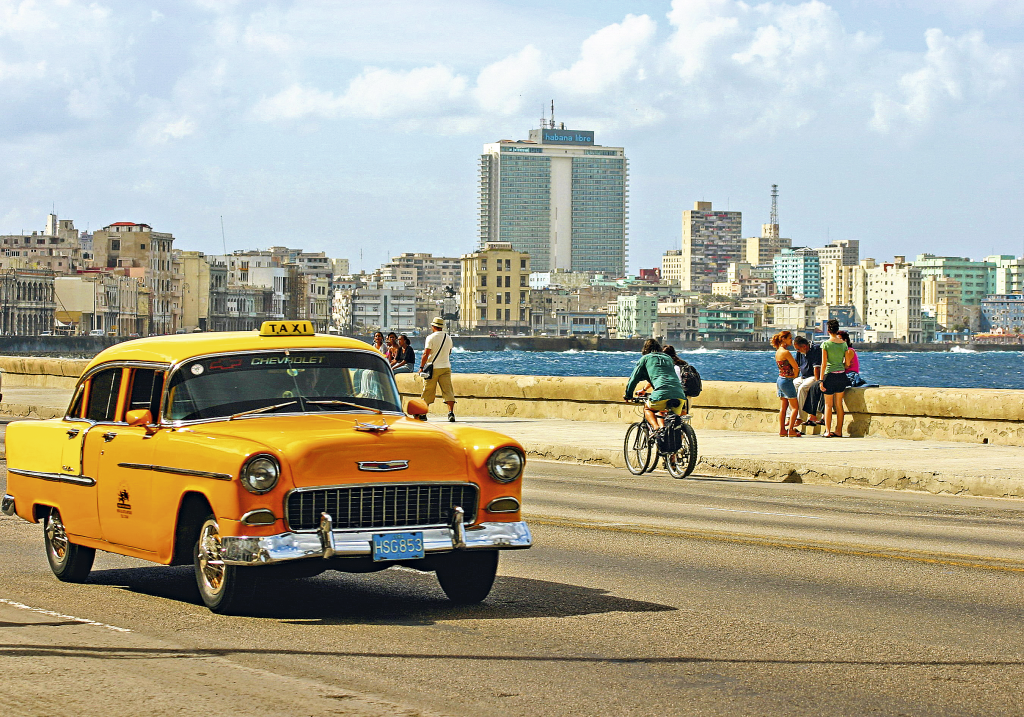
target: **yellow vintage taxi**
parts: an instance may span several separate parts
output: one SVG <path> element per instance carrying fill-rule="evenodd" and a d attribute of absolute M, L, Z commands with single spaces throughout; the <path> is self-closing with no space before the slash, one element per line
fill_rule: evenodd
<path fill-rule="evenodd" d="M 6 430 L 8 480 L 0 511 L 43 525 L 45 553 L 55 577 L 68 582 L 86 581 L 97 549 L 170 565 L 192 563 L 200 597 L 213 612 L 238 613 L 258 607 L 263 576 L 311 576 L 329 569 L 362 574 L 398 565 L 435 572 L 442 589 L 456 603 L 480 602 L 491 592 L 501 550 L 530 548 L 533 539 L 520 513 L 524 450 L 508 436 L 467 425 L 419 421 L 428 408 L 420 399 L 409 399 L 405 412 L 389 363 L 369 345 L 346 337 L 315 334 L 309 322 L 268 322 L 258 331 L 205 333 L 146 338 L 118 344 L 99 353 L 85 368 L 63 419 L 12 422 Z"/>

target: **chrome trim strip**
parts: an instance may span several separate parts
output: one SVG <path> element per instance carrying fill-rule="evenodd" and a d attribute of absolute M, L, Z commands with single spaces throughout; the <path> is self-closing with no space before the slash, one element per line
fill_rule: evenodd
<path fill-rule="evenodd" d="M 393 460 L 391 461 L 357 461 L 358 468 L 362 471 L 381 472 L 395 471 L 408 469 L 409 465 L 409 460 Z"/>
<path fill-rule="evenodd" d="M 4 515 L 11 516 L 16 515 L 15 497 L 8 494 L 5 494 L 0 502 L 0 510 Z"/>
<path fill-rule="evenodd" d="M 522 508 L 519 500 L 512 496 L 504 496 L 502 497 L 496 498 L 489 502 L 485 509 L 488 512 L 497 514 L 500 513 L 512 513 L 517 512 Z M 515 503 L 515 507 L 510 509 L 495 509 L 491 507 L 499 501 L 512 501 Z"/>
<path fill-rule="evenodd" d="M 67 474 L 35 471 L 13 468 L 8 468 L 8 472 L 26 477 L 36 478 L 49 481 L 69 483 L 69 484 L 87 486 L 94 486 L 97 482 L 90 477 Z"/>
<path fill-rule="evenodd" d="M 227 481 L 233 480 L 233 476 L 229 474 L 189 469 L 177 468 L 165 466 L 147 464 L 125 463 L 119 463 L 118 467 L 129 469 L 143 470 L 195 477 L 201 477 Z"/>
<path fill-rule="evenodd" d="M 247 525 L 257 525 L 259 526 L 272 525 L 277 519 L 273 512 L 268 509 L 254 509 L 243 514 L 240 519 L 240 522 Z M 253 523 L 252 518 L 257 516 L 270 516 L 270 521 L 254 522 Z"/>
<path fill-rule="evenodd" d="M 266 537 L 243 537 L 221 536 L 224 562 L 230 565 L 258 565 L 279 563 L 297 559 L 334 557 L 338 558 L 368 556 L 372 555 L 372 540 L 374 534 L 416 531 L 423 532 L 425 553 L 445 553 L 455 550 L 450 525 L 432 528 L 406 527 L 399 529 L 389 529 L 350 531 L 331 530 L 328 534 L 320 530 L 309 533 L 288 532 Z M 526 523 L 522 521 L 507 523 L 489 522 L 465 529 L 465 549 L 525 549 L 532 546 L 532 535 Z"/>

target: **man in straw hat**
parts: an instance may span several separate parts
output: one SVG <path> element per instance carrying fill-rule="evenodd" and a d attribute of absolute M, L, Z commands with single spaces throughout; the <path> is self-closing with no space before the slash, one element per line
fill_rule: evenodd
<path fill-rule="evenodd" d="M 437 387 L 440 386 L 443 399 L 449 408 L 448 421 L 455 422 L 454 412 L 455 400 L 451 377 L 451 366 L 449 358 L 452 348 L 452 342 L 448 333 L 444 331 L 444 322 L 442 318 L 438 317 L 431 322 L 431 333 L 427 338 L 421 360 L 420 368 L 421 374 L 427 366 L 431 366 L 431 377 L 424 377 L 424 386 L 421 397 L 429 406 L 435 400 Z M 426 416 L 420 416 L 421 420 L 426 420 Z"/>

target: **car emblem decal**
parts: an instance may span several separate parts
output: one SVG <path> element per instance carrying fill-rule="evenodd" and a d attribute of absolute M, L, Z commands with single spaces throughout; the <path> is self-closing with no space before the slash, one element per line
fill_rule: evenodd
<path fill-rule="evenodd" d="M 389 425 L 383 421 L 379 424 L 356 421 L 354 428 L 358 431 L 382 433 L 389 430 Z"/>
<path fill-rule="evenodd" d="M 361 461 L 357 462 L 359 469 L 363 471 L 382 472 L 404 470 L 408 468 L 409 464 L 409 460 L 394 460 L 390 461 Z"/>

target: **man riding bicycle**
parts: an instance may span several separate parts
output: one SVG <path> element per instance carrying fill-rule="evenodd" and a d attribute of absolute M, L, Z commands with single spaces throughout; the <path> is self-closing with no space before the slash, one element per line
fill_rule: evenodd
<path fill-rule="evenodd" d="M 675 370 L 674 363 L 670 357 L 662 353 L 660 343 L 653 338 L 646 341 L 642 350 L 642 356 L 629 378 L 625 392 L 624 400 L 629 401 L 640 381 L 648 381 L 653 389 L 645 404 L 644 413 L 647 421 L 654 430 L 664 427 L 664 418 L 657 413 L 670 410 L 677 415 L 682 415 L 686 402 L 686 398 L 682 384 Z"/>

